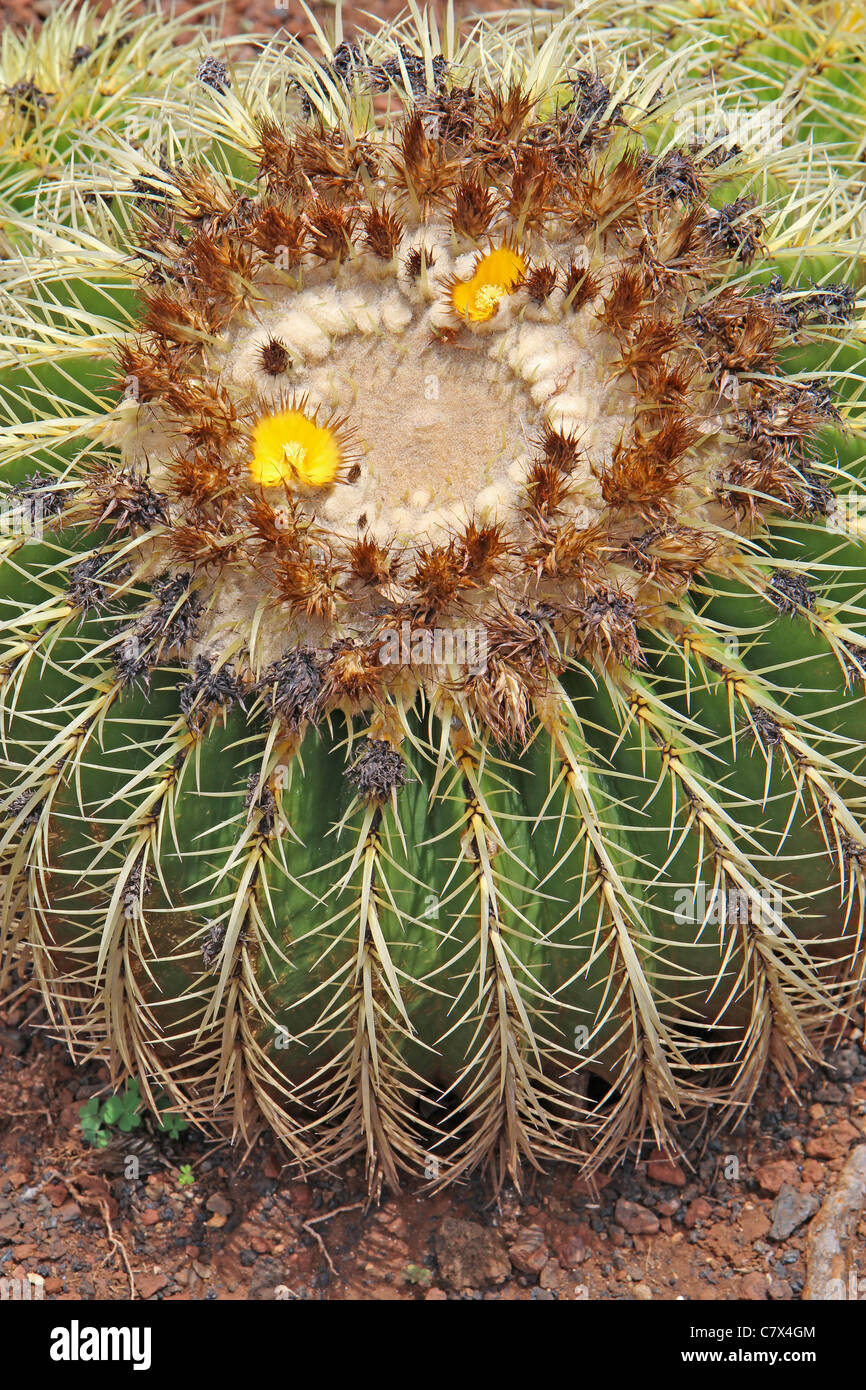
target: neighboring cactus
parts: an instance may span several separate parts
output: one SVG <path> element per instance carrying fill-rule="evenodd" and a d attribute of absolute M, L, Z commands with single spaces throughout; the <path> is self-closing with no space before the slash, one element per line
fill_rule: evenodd
<path fill-rule="evenodd" d="M 190 100 L 163 103 L 167 155 L 106 146 L 94 159 L 92 189 L 115 194 L 114 223 L 133 224 L 140 269 L 100 235 L 104 211 L 68 235 L 28 224 L 37 263 L 6 266 L 0 291 L 20 327 L 1 352 L 7 507 L 38 510 L 45 534 L 5 537 L 2 680 L 6 953 L 27 942 L 53 1016 L 77 1051 L 100 1055 L 201 1122 L 227 1114 L 248 1134 L 261 1115 L 300 1164 L 324 1164 L 364 1151 L 371 1185 L 409 1171 L 440 1182 L 487 1163 L 498 1180 L 546 1157 L 598 1164 L 651 1132 L 671 1148 L 677 1118 L 703 1107 L 737 1115 L 769 1063 L 791 1083 L 862 991 L 866 839 L 859 822 L 866 652 L 859 578 L 862 359 L 856 293 L 864 190 L 849 153 L 799 143 L 799 114 L 776 148 L 755 128 L 749 145 L 711 132 L 691 148 L 674 137 L 710 90 L 694 78 L 709 45 L 662 48 L 635 23 L 483 23 L 468 41 L 439 44 L 429 20 L 328 50 L 318 63 L 294 45 L 274 45 L 228 82 L 215 56 Z M 86 313 L 57 303 L 70 280 Z"/>
<path fill-rule="evenodd" d="M 862 150 L 866 96 L 858 68 L 866 46 L 866 9 L 856 0 L 776 0 L 761 5 L 731 4 L 729 0 L 675 0 L 661 7 L 651 3 L 636 5 L 636 19 L 649 30 L 652 40 L 687 56 L 690 79 L 707 81 L 727 110 L 735 109 L 738 97 L 779 105 L 788 137 L 813 135 L 819 142 L 818 157 L 836 159 L 843 153 Z M 628 19 L 630 10 L 621 6 L 618 12 Z"/>
<path fill-rule="evenodd" d="M 149 144 L 154 100 L 164 101 L 168 83 L 187 69 L 194 71 L 202 43 L 178 51 L 179 21 L 158 14 L 136 19 L 131 2 L 111 6 L 105 16 L 67 0 L 49 15 L 38 32 L 19 34 L 7 27 L 0 38 L 0 230 L 9 243 L 17 244 L 30 216 L 45 224 L 86 222 L 85 197 L 96 198 L 88 181 L 95 151 L 111 139 Z"/>

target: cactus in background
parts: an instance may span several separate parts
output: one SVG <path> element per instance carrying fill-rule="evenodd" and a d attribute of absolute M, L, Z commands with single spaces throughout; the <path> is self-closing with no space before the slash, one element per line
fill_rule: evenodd
<path fill-rule="evenodd" d="M 482 21 L 464 38 L 426 16 L 308 54 L 290 42 L 273 43 L 249 66 L 205 58 L 190 93 L 164 96 L 153 149 L 99 141 L 88 174 L 98 204 L 72 229 L 21 226 L 32 252 L 0 272 L 0 295 L 14 322 L 0 350 L 6 516 L 2 571 L 4 953 L 28 947 L 55 1021 L 79 1055 L 98 1054 L 201 1124 L 229 1117 L 249 1137 L 265 1121 L 301 1165 L 365 1154 L 371 1188 L 410 1172 L 440 1183 L 485 1164 L 497 1181 L 550 1157 L 598 1165 L 650 1133 L 670 1150 L 683 1115 L 740 1113 L 768 1065 L 792 1083 L 862 993 L 866 837 L 860 823 L 866 653 L 859 569 L 862 562 L 862 177 L 849 143 L 864 136 L 862 108 L 852 103 L 844 147 L 808 145 L 803 107 L 768 108 L 738 79 L 738 129 L 717 129 L 709 77 L 740 70 L 724 52 L 731 28 L 661 45 L 652 6 L 625 17 L 603 5 L 587 20 Z M 822 72 L 841 91 L 864 44 L 850 34 Z"/>
<path fill-rule="evenodd" d="M 637 0 L 636 4 L 619 8 L 618 14 L 647 29 L 651 41 L 687 54 L 690 77 L 713 84 L 729 111 L 736 106 L 738 93 L 765 104 L 778 103 L 785 118 L 787 138 L 815 136 L 825 153 L 837 159 L 841 151 L 862 149 L 865 91 L 857 73 L 866 40 L 866 10 L 854 0 L 766 0 L 758 5 L 732 4 L 727 0 L 673 0 L 663 5 Z"/>
<path fill-rule="evenodd" d="M 159 14 L 137 19 L 128 0 L 101 16 L 89 7 L 66 2 L 51 13 L 37 32 L 19 34 L 7 27 L 0 38 L 0 231 L 14 245 L 27 230 L 27 218 L 73 225 L 87 220 L 83 196 L 96 197 L 87 180 L 96 149 L 112 138 L 132 143 L 149 142 L 154 100 L 163 101 L 169 81 L 196 67 L 202 43 L 178 50 L 180 23 Z"/>

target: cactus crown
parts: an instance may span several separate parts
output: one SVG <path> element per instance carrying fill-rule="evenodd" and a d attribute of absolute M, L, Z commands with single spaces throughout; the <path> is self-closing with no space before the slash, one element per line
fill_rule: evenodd
<path fill-rule="evenodd" d="M 834 286 L 791 297 L 775 281 L 759 295 L 729 284 L 731 262 L 752 263 L 764 225 L 748 195 L 713 210 L 707 187 L 724 185 L 732 152 L 721 145 L 651 154 L 637 146 L 607 85 L 587 68 L 542 91 L 521 84 L 452 86 L 441 63 L 431 88 L 415 62 L 409 113 L 364 125 L 312 123 L 298 131 L 263 117 L 255 146 L 262 189 L 255 199 L 204 167 L 165 170 L 164 201 L 152 200 L 146 215 L 142 329 L 117 351 L 127 402 L 113 433 L 122 458 L 84 483 L 75 515 L 141 535 L 138 576 L 186 573 L 205 614 L 183 652 L 190 665 L 217 652 L 240 652 L 248 683 L 269 682 L 298 645 L 315 649 L 323 679 L 315 713 L 376 711 L 383 727 L 399 728 L 388 707 L 411 702 L 418 687 L 447 685 L 457 716 L 524 744 L 531 735 L 528 711 L 570 661 L 644 665 L 637 629 L 671 622 L 669 609 L 702 574 L 746 572 L 760 593 L 772 582 L 753 563 L 753 537 L 770 507 L 810 517 L 829 505 L 805 444 L 834 413 L 826 389 L 785 379 L 778 358 L 792 328 L 850 320 L 852 291 Z M 423 658 L 433 627 L 448 628 L 460 650 L 482 633 L 486 661 L 462 671 Z M 331 63 L 341 81 L 383 86 L 399 70 L 344 44 Z M 162 653 L 157 643 L 131 664 L 123 648 L 121 677 L 136 680 Z M 748 399 L 732 387 L 735 373 L 749 375 Z"/>

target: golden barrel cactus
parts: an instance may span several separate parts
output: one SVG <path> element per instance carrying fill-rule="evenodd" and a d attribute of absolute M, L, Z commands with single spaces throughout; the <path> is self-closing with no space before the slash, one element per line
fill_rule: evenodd
<path fill-rule="evenodd" d="M 588 17 L 518 16 L 439 31 L 429 14 L 309 53 L 279 38 L 249 64 L 184 50 L 152 107 L 150 148 L 97 131 L 56 224 L 21 215 L 0 284 L 10 323 L 0 353 L 5 491 L 2 640 L 4 951 L 28 950 L 56 1022 L 79 1055 L 100 1055 L 203 1125 L 229 1116 L 238 1133 L 267 1122 L 299 1165 L 324 1165 L 362 1151 L 372 1187 L 408 1172 L 439 1184 L 485 1164 L 498 1182 L 548 1158 L 598 1165 L 649 1134 L 670 1150 L 682 1116 L 740 1113 L 768 1065 L 792 1082 L 862 994 L 865 837 L 860 821 L 866 656 L 861 593 L 862 363 L 862 107 L 844 96 L 864 39 L 840 29 L 818 83 L 835 80 L 838 106 L 781 82 L 778 32 L 752 34 L 762 61 L 729 53 L 728 8 L 683 16 L 676 40 L 665 41 L 655 9 L 596 6 Z"/>

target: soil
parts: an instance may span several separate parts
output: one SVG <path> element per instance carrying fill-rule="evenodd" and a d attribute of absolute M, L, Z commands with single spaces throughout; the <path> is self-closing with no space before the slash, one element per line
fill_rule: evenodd
<path fill-rule="evenodd" d="M 796 1101 L 769 1079 L 740 1129 L 698 1138 L 689 1166 L 653 1152 L 589 1183 L 566 1165 L 535 1176 L 521 1195 L 509 1186 L 495 1200 L 481 1178 L 434 1196 L 405 1191 L 369 1206 L 360 1164 L 336 1176 L 299 1178 L 284 1167 L 276 1144 L 262 1136 L 248 1153 L 188 1132 L 173 1141 L 152 1128 L 114 1136 L 106 1149 L 91 1148 L 84 1139 L 78 1111 L 91 1096 L 109 1093 L 107 1073 L 97 1064 L 76 1065 L 49 1035 L 42 1005 L 26 985 L 0 1012 L 0 1279 L 42 1276 L 46 1298 L 62 1299 L 546 1300 L 797 1300 L 805 1286 L 808 1228 L 852 1151 L 866 1140 L 866 1052 L 861 1028 L 854 1028 L 825 1064 L 799 1078 Z M 866 1211 L 860 1211 L 848 1264 L 866 1299 Z M 130 1155 L 138 1161 L 138 1177 L 126 1177 Z"/>
<path fill-rule="evenodd" d="M 41 1004 L 25 986 L 0 1013 L 0 1279 L 41 1276 L 46 1297 L 65 1300 L 115 1299 L 510 1300 L 797 1300 L 804 1289 L 809 1226 L 853 1150 L 866 1141 L 866 1051 L 862 1027 L 853 1029 L 824 1065 L 800 1076 L 794 1098 L 770 1078 L 739 1129 L 702 1137 L 688 1166 L 657 1153 L 598 1177 L 593 1186 L 566 1166 L 536 1176 L 521 1195 L 508 1187 L 494 1200 L 481 1179 L 432 1197 L 405 1191 L 369 1207 L 360 1166 L 332 1176 L 300 1180 L 284 1169 L 276 1144 L 262 1137 L 248 1153 L 186 1133 L 174 1142 L 155 1131 L 116 1135 L 106 1149 L 92 1149 L 83 1138 L 78 1111 L 92 1095 L 108 1093 L 108 1076 L 98 1065 L 73 1065 L 65 1049 L 49 1037 Z M 295 0 L 282 9 L 265 0 L 234 0 L 225 6 L 224 34 L 291 32 L 309 38 L 313 27 Z M 54 0 L 0 0 L 0 23 L 19 28 L 50 12 Z M 849 1250 L 850 1270 L 866 1299 L 866 1212 L 860 1212 Z M 376 15 L 389 18 L 404 8 L 399 0 L 378 0 Z M 343 19 L 347 33 L 366 6 L 346 5 Z M 129 1156 L 138 1159 L 138 1177 L 125 1177 Z M 313 3 L 312 10 L 326 22 L 332 6 Z M 489 0 L 475 0 L 473 10 L 502 8 Z M 188 1165 L 194 1181 L 182 1183 L 181 1166 Z M 179 12 L 193 8 L 193 0 L 177 0 Z"/>
<path fill-rule="evenodd" d="M 309 17 L 298 0 L 283 0 L 283 4 L 269 0 L 213 0 L 215 12 L 223 17 L 218 27 L 223 36 L 272 36 L 283 30 L 305 43 L 313 37 L 314 29 Z M 347 38 L 356 28 L 371 28 L 370 15 L 382 20 L 390 20 L 406 12 L 405 0 L 376 0 L 376 4 L 353 3 L 342 5 L 343 29 Z M 56 8 L 57 0 L 0 0 L 0 29 L 7 26 L 20 30 L 37 24 Z M 308 0 L 308 7 L 327 35 L 332 33 L 335 9 L 334 0 Z M 473 0 L 469 5 L 458 1 L 454 6 L 457 15 L 507 9 L 499 0 Z M 203 0 L 167 0 L 161 8 L 182 16 L 191 11 L 201 11 Z M 99 0 L 94 7 L 103 13 L 112 7 L 113 0 Z M 185 37 L 195 33 L 198 22 L 197 15 Z M 243 53 L 244 49 L 233 43 L 231 53 Z M 143 2 L 140 7 L 144 11 L 152 10 L 153 6 Z M 556 8 L 543 2 L 537 8 Z"/>

